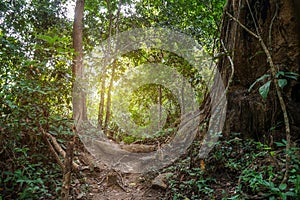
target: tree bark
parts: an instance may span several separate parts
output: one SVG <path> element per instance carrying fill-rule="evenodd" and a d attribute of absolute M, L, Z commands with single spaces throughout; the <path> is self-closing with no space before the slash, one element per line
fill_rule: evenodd
<path fill-rule="evenodd" d="M 68 200 L 70 188 L 71 180 L 72 167 L 73 159 L 74 141 L 70 141 L 66 150 L 66 154 L 64 164 L 64 168 L 63 181 L 61 194 L 62 198 L 62 200 Z"/>
<path fill-rule="evenodd" d="M 86 95 L 83 90 L 84 90 L 84 84 L 83 84 L 85 76 L 84 76 L 83 53 L 83 24 L 84 4 L 84 0 L 77 0 L 76 3 L 74 20 L 73 27 L 73 47 L 75 51 L 75 57 L 74 55 L 72 70 L 74 80 L 75 78 L 75 82 L 73 85 L 73 97 L 72 101 L 73 105 L 73 118 L 75 121 L 75 123 L 79 123 L 87 120 L 86 96 Z"/>
<path fill-rule="evenodd" d="M 102 129 L 103 127 L 104 110 L 105 96 L 106 80 L 106 68 L 105 68 L 102 73 L 101 80 L 101 84 L 100 97 L 98 113 L 98 128 Z"/>
<path fill-rule="evenodd" d="M 256 33 L 255 23 L 257 23 L 261 38 L 266 45 L 272 57 L 273 62 L 279 71 L 299 73 L 300 69 L 299 60 L 299 36 L 297 30 L 300 22 L 296 20 L 298 11 L 295 9 L 299 3 L 292 0 L 288 1 L 282 0 L 263 0 L 261 1 L 249 0 L 249 4 L 255 20 L 252 17 L 246 1 L 236 0 L 228 0 L 225 11 L 237 19 L 238 23 L 229 16 L 224 14 L 221 36 L 221 40 L 225 46 L 220 51 L 225 51 L 232 52 L 231 56 L 234 66 L 234 75 L 227 95 L 228 105 L 227 117 L 223 133 L 227 135 L 231 132 L 241 132 L 243 137 L 249 137 L 259 139 L 273 137 L 275 141 L 286 137 L 284 131 L 283 115 L 273 82 L 267 100 L 263 100 L 259 94 L 258 89 L 264 82 L 263 81 L 257 84 L 252 91 L 248 91 L 251 84 L 260 77 L 265 74 L 271 74 L 271 69 L 265 51 L 261 46 L 261 42 L 246 30 L 245 27 L 254 33 Z M 293 135 L 295 136 L 300 129 L 300 120 L 299 116 L 300 110 L 299 99 L 297 99 L 300 93 L 300 87 L 297 88 L 298 82 L 288 78 L 288 85 L 282 90 L 283 98 L 286 103 Z M 218 64 L 218 68 L 222 75 L 225 84 L 229 81 L 232 70 L 230 60 L 225 56 L 220 59 Z M 271 131 L 271 128 L 276 128 Z"/>
<path fill-rule="evenodd" d="M 158 110 L 159 108 L 158 112 L 159 114 L 158 118 L 159 116 L 158 125 L 158 129 L 159 131 L 162 127 L 162 86 L 160 85 L 158 85 Z"/>
<path fill-rule="evenodd" d="M 104 132 L 106 132 L 106 120 L 104 122 L 104 126 L 103 124 L 104 116 L 105 98 L 106 80 L 107 67 L 106 65 L 102 73 L 101 79 L 101 85 L 100 98 L 98 116 L 98 126 L 101 130 L 103 127 Z M 107 9 L 109 13 L 109 33 L 108 37 L 109 43 L 109 52 L 111 52 L 111 40 L 113 24 L 113 17 L 111 8 L 110 3 L 111 3 L 110 0 L 106 0 L 107 5 Z M 108 119 L 107 118 L 107 111 L 106 109 L 105 119 Z M 108 92 L 109 94 L 109 91 Z"/>
<path fill-rule="evenodd" d="M 104 131 L 106 134 L 109 122 L 111 115 L 111 92 L 113 87 L 113 83 L 116 65 L 113 62 L 112 67 L 112 72 L 111 79 L 109 85 L 109 87 L 107 93 L 107 97 L 105 114 L 105 118 L 104 125 L 103 124 L 104 117 L 105 97 L 106 75 L 107 71 L 106 66 L 103 71 L 101 85 L 101 90 L 99 107 L 98 118 L 98 126 L 101 130 L 102 127 Z M 106 0 L 108 12 L 109 12 L 109 34 L 108 38 L 109 42 L 109 52 L 111 52 L 111 38 L 113 31 L 113 15 L 111 6 L 111 2 L 110 0 Z M 118 33 L 119 29 L 119 20 L 122 1 L 120 0 L 118 6 L 117 14 L 115 19 L 116 19 L 115 25 L 116 33 Z"/>
<path fill-rule="evenodd" d="M 111 93 L 113 86 L 114 77 L 115 75 L 116 63 L 113 63 L 112 70 L 111 78 L 110 80 L 109 87 L 107 93 L 107 99 L 106 110 L 106 114 L 104 126 L 104 131 L 107 135 L 108 132 L 107 131 L 109 122 L 111 115 Z M 109 137 L 113 137 L 111 134 Z"/>

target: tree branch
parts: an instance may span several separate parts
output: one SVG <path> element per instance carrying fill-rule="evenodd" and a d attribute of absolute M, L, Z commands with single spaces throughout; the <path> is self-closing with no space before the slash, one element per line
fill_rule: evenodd
<path fill-rule="evenodd" d="M 64 163 L 64 171 L 63 178 L 62 189 L 61 194 L 62 200 L 67 200 L 69 196 L 70 187 L 71 179 L 72 168 L 73 160 L 74 141 L 74 139 L 73 137 L 73 141 L 70 141 L 67 147 L 66 151 L 66 155 Z"/>
<path fill-rule="evenodd" d="M 60 166 L 64 166 L 57 153 L 58 152 L 65 160 L 66 156 L 66 153 L 61 147 L 57 141 L 55 137 L 54 137 L 50 134 L 45 131 L 41 126 L 40 129 L 42 133 L 45 137 L 47 141 L 47 143 L 51 151 L 55 157 Z M 73 162 L 72 166 L 74 170 L 78 170 L 79 169 L 79 165 L 74 162 Z M 51 143 L 47 140 L 50 139 L 51 141 Z M 64 169 L 64 167 L 61 168 Z"/>
<path fill-rule="evenodd" d="M 245 26 L 237 19 L 228 12 L 226 10 L 226 14 L 236 22 L 244 29 L 250 34 L 256 38 L 259 39 L 259 36 L 253 32 Z"/>
<path fill-rule="evenodd" d="M 232 58 L 230 57 L 228 52 L 224 44 L 223 40 L 221 40 L 221 43 L 225 53 L 226 56 L 227 54 L 227 57 L 230 63 L 231 67 L 231 76 L 229 78 L 225 91 L 225 93 L 227 93 L 230 85 L 232 81 L 234 74 L 234 64 Z"/>

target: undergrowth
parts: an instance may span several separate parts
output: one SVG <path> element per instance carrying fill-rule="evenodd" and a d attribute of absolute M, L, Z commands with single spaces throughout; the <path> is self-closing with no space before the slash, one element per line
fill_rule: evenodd
<path fill-rule="evenodd" d="M 4 199 L 51 199 L 59 194 L 61 187 L 61 183 L 62 175 L 61 170 L 54 160 L 48 157 L 49 155 L 41 153 L 37 153 L 31 154 L 28 147 L 24 146 L 25 147 L 17 148 L 15 150 L 14 155 L 6 160 L 6 165 L 1 165 L 0 184 L 0 188 L 1 192 L 0 197 Z"/>
<path fill-rule="evenodd" d="M 62 170 L 52 155 L 41 134 L 38 129 L 32 126 L 30 130 L 26 127 L 16 123 L 11 127 L 6 127 L 0 135 L 4 139 L 0 141 L 3 149 L 0 152 L 0 200 L 9 199 L 56 199 L 60 194 L 61 190 Z M 69 127 L 70 127 L 69 121 L 63 119 L 49 120 L 46 122 L 51 122 L 47 129 L 51 134 L 56 136 L 59 143 L 63 147 L 69 137 L 73 134 Z M 29 130 L 28 132 L 25 128 Z"/>
<path fill-rule="evenodd" d="M 166 169 L 174 174 L 169 178 L 168 198 L 173 200 L 180 199 L 220 199 L 224 200 L 253 199 L 293 199 L 300 199 L 300 156 L 299 154 L 300 148 L 295 146 L 288 153 L 291 157 L 289 172 L 289 180 L 285 183 L 281 183 L 285 170 L 285 162 L 286 154 L 285 149 L 286 141 L 277 142 L 274 146 L 270 147 L 264 144 L 249 139 L 243 140 L 237 137 L 224 141 L 219 141 L 211 152 L 206 160 L 201 160 L 197 159 L 197 150 L 200 144 L 195 141 L 194 147 L 186 158 L 177 162 L 177 164 Z"/>

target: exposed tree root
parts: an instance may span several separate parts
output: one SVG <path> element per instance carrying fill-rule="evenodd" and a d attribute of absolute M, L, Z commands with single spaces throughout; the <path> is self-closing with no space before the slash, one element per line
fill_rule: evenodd
<path fill-rule="evenodd" d="M 63 157 L 65 160 L 66 156 L 66 153 L 61 147 L 57 141 L 55 137 L 48 133 L 41 127 L 40 128 L 40 129 L 46 140 L 48 146 L 58 163 L 61 167 L 64 172 L 65 168 L 65 167 L 63 163 L 59 157 L 59 155 Z M 72 166 L 74 170 L 79 170 L 79 165 L 74 162 L 72 162 Z"/>

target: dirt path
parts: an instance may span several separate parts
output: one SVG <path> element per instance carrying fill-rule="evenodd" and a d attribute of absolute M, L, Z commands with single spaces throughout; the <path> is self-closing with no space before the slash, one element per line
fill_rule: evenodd
<path fill-rule="evenodd" d="M 124 200 L 129 200 L 138 199 L 136 200 L 145 199 L 164 199 L 163 196 L 162 191 L 157 189 L 152 188 L 152 186 L 143 181 L 140 175 L 132 174 L 126 174 L 125 176 L 124 174 L 122 178 L 124 183 L 114 182 L 114 180 L 110 183 L 111 180 L 107 181 L 103 184 L 102 184 L 100 189 L 99 192 L 93 194 L 93 198 L 91 199 L 98 200 L 103 199 L 111 200 L 109 199 Z M 108 179 L 113 179 L 116 177 L 111 177 Z"/>
<path fill-rule="evenodd" d="M 148 200 L 152 200 L 166 199 L 165 194 L 165 190 L 160 184 L 156 184 L 157 181 L 152 181 L 157 178 L 157 173 L 140 174 L 122 173 L 109 168 L 102 163 L 99 162 L 95 163 L 91 155 L 87 153 L 83 153 L 78 159 L 84 164 L 83 169 L 78 174 L 74 174 L 73 182 L 72 187 L 72 199 L 89 200 L 139 200 L 143 199 Z"/>

